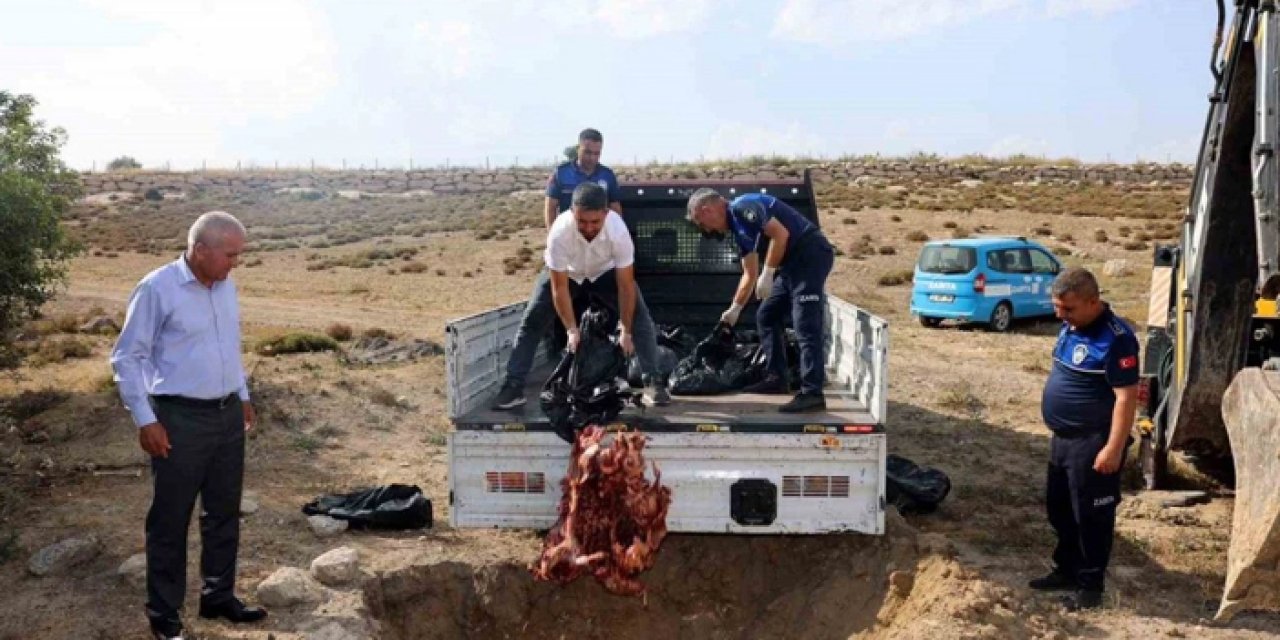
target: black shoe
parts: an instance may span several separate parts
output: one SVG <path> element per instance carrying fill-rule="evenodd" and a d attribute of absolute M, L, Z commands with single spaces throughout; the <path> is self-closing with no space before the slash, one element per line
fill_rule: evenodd
<path fill-rule="evenodd" d="M 779 411 L 783 413 L 800 413 L 822 411 L 826 409 L 825 397 L 821 394 L 801 393 L 796 395 L 793 399 L 780 407 Z"/>
<path fill-rule="evenodd" d="M 1039 578 L 1033 579 L 1029 581 L 1028 586 L 1032 589 L 1042 591 L 1054 591 L 1073 590 L 1078 588 L 1076 580 L 1072 577 L 1055 569 L 1055 570 Z"/>
<path fill-rule="evenodd" d="M 780 377 L 776 375 L 767 375 L 763 380 L 747 386 L 743 389 L 743 393 L 780 395 L 789 393 L 789 389 L 787 383 Z"/>
<path fill-rule="evenodd" d="M 199 614 L 201 618 L 209 619 L 224 618 L 234 623 L 250 623 L 257 622 L 267 617 L 266 609 L 246 607 L 239 599 L 233 598 L 225 602 L 215 605 L 201 604 Z"/>
<path fill-rule="evenodd" d="M 1080 589 L 1073 594 L 1062 597 L 1061 601 L 1065 610 L 1069 612 L 1075 612 L 1083 610 L 1099 608 L 1103 603 L 1103 591 Z"/>
<path fill-rule="evenodd" d="M 150 619 L 150 631 L 154 640 L 182 640 L 183 626 L 179 618 L 173 618 L 154 618 Z"/>
<path fill-rule="evenodd" d="M 495 410 L 510 410 L 525 404 L 526 400 L 524 394 L 523 384 L 509 382 L 504 383 L 491 408 Z"/>

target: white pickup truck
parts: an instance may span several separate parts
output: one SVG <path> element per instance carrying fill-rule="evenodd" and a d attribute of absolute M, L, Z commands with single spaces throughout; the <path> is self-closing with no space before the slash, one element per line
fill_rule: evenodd
<path fill-rule="evenodd" d="M 675 398 L 668 407 L 626 408 L 607 429 L 639 429 L 649 436 L 646 458 L 656 463 L 674 498 L 666 521 L 670 531 L 756 534 L 854 532 L 882 535 L 884 528 L 886 451 L 885 435 L 887 322 L 830 294 L 826 304 L 827 411 L 813 414 L 782 414 L 776 408 L 789 397 L 743 394 Z M 488 409 L 501 383 L 525 302 L 519 302 L 453 321 L 447 327 L 447 369 L 450 418 L 455 426 L 448 439 L 451 524 L 455 527 L 548 528 L 554 525 L 570 447 L 553 432 L 536 398 L 554 363 L 544 351 L 529 378 L 528 403 L 513 413 Z M 800 181 L 754 183 L 678 181 L 622 184 L 624 217 L 635 241 L 637 280 L 657 324 L 682 326 L 704 335 L 713 327 L 735 288 L 741 268 L 731 241 L 706 240 L 684 219 L 685 203 L 692 190 L 708 185 L 729 197 L 748 192 L 762 192 L 777 196 L 813 220 L 819 221 L 808 174 Z M 743 314 L 739 326 L 754 327 L 754 303 Z"/>

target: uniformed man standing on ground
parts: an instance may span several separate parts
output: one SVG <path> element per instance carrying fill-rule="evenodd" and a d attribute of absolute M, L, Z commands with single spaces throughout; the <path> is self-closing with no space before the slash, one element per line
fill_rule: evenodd
<path fill-rule="evenodd" d="M 801 380 L 799 393 L 778 410 L 789 413 L 821 411 L 826 408 L 823 390 L 825 382 L 823 342 L 824 332 L 825 282 L 833 266 L 834 249 L 817 226 L 784 202 L 765 194 L 745 194 L 729 202 L 713 189 L 703 188 L 694 192 L 688 202 L 688 217 L 704 234 L 717 235 L 731 234 L 742 256 L 743 274 L 729 309 L 720 317 L 723 324 L 734 325 L 754 290 L 757 298 L 763 301 L 757 312 L 757 323 L 767 361 L 768 372 L 765 379 L 743 390 L 749 393 L 789 394 L 784 326 L 786 316 L 790 312 L 799 347 Z M 768 247 L 761 266 L 760 252 L 767 242 Z"/>
<path fill-rule="evenodd" d="M 154 638 L 180 638 L 183 630 L 180 614 L 186 590 L 187 532 L 196 499 L 200 497 L 201 563 L 202 584 L 199 613 L 202 618 L 225 618 L 236 623 L 259 621 L 267 615 L 263 609 L 247 607 L 234 595 L 246 432 L 252 428 L 254 416 L 242 362 L 237 293 L 228 273 L 238 264 L 245 242 L 245 229 L 235 217 L 221 211 L 201 215 L 189 230 L 186 254 L 143 277 L 130 298 L 125 323 L 110 357 L 121 397 L 137 426 L 141 448 L 150 455 L 155 492 L 145 523 L 147 568 L 145 609 Z"/>
<path fill-rule="evenodd" d="M 1101 606 L 1105 574 L 1112 548 L 1116 511 L 1120 498 L 1121 469 L 1129 441 L 1137 399 L 1139 344 L 1132 328 L 1114 314 L 1100 298 L 1098 283 L 1090 272 L 1081 268 L 1068 268 L 1056 277 L 1051 290 L 1056 315 L 1064 322 L 1053 352 L 1053 366 L 1043 391 L 1042 415 L 1052 435 L 1046 490 L 1047 516 L 1057 535 L 1053 572 L 1029 582 L 1032 589 L 1074 591 L 1063 600 L 1070 611 Z"/>

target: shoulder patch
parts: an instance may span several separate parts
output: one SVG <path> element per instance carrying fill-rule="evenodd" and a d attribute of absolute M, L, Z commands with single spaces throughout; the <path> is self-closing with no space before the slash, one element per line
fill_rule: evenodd
<path fill-rule="evenodd" d="M 1123 335 L 1128 332 L 1127 328 L 1121 320 L 1117 319 L 1112 319 L 1109 324 L 1112 331 L 1115 335 Z"/>

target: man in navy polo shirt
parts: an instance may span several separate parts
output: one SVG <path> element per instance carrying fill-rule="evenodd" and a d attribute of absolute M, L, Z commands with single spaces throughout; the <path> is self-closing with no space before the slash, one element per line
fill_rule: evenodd
<path fill-rule="evenodd" d="M 1064 321 L 1053 354 L 1053 366 L 1042 395 L 1042 417 L 1053 433 L 1047 479 L 1046 498 L 1047 515 L 1057 535 L 1053 572 L 1029 583 L 1036 590 L 1074 590 L 1063 602 L 1069 611 L 1101 606 L 1106 570 L 1112 546 L 1117 505 L 1120 499 L 1121 468 L 1129 441 L 1137 401 L 1139 344 L 1132 328 L 1114 314 L 1100 298 L 1097 280 L 1083 268 L 1069 268 L 1057 276 L 1051 290 L 1056 316 Z"/>
<path fill-rule="evenodd" d="M 833 266 L 834 250 L 817 226 L 784 202 L 765 194 L 745 194 L 729 202 L 713 189 L 704 188 L 695 191 L 688 201 L 688 218 L 705 234 L 716 236 L 731 234 L 742 256 L 743 274 L 730 307 L 721 317 L 723 324 L 734 325 L 754 290 L 757 298 L 763 301 L 757 312 L 757 323 L 766 357 L 768 372 L 765 379 L 743 390 L 750 393 L 788 393 L 784 324 L 787 314 L 791 314 L 799 348 L 801 383 L 799 393 L 778 410 L 789 413 L 821 411 L 826 408 L 823 390 L 825 379 L 823 341 L 825 282 Z M 760 251 L 765 251 L 763 270 L 760 265 Z"/>
<path fill-rule="evenodd" d="M 559 214 L 571 208 L 574 189 L 583 182 L 594 182 L 606 190 L 610 208 L 621 215 L 620 192 L 616 177 L 611 169 L 599 163 L 602 151 L 603 141 L 602 134 L 596 129 L 588 128 L 580 132 L 578 139 L 577 160 L 573 162 L 565 161 L 554 169 L 547 182 L 544 218 L 548 231 Z"/>

